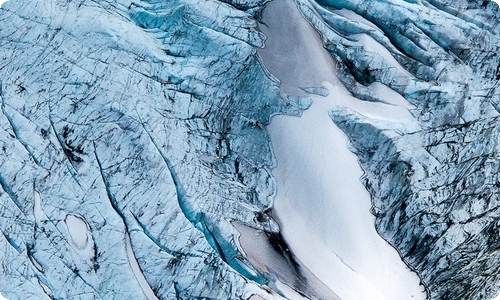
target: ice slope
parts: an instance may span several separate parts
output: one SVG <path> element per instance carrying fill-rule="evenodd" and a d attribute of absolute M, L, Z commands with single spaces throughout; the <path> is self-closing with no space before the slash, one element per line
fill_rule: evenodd
<path fill-rule="evenodd" d="M 485 1 L 322 1 L 295 1 L 303 15 L 321 36 L 324 45 L 337 63 L 337 77 L 353 96 L 364 101 L 388 103 L 402 97 L 414 107 L 411 111 L 413 122 L 396 122 L 388 118 L 367 114 L 354 107 L 339 107 L 330 112 L 333 121 L 347 136 L 364 172 L 362 180 L 372 197 L 372 211 L 376 218 L 376 231 L 400 252 L 405 261 L 419 273 L 431 299 L 490 299 L 498 294 L 499 267 L 498 244 L 499 147 L 500 128 L 498 122 L 500 96 L 498 90 L 500 60 L 497 55 L 500 43 L 499 32 L 498 5 Z M 381 84 L 390 89 L 395 97 L 380 91 Z"/>
<path fill-rule="evenodd" d="M 267 38 L 265 48 L 259 52 L 263 58 L 264 65 L 282 82 L 281 88 L 292 92 L 301 87 L 326 85 L 328 97 L 312 96 L 313 104 L 300 118 L 289 116 L 275 116 L 268 127 L 277 164 L 273 174 L 277 181 L 277 194 L 272 211 L 279 221 L 281 232 L 295 255 L 312 273 L 342 299 L 394 299 L 426 299 L 424 287 L 419 285 L 419 277 L 407 268 L 396 251 L 375 232 L 375 217 L 370 213 L 371 197 L 359 179 L 363 174 L 356 157 L 347 147 L 347 139 L 343 132 L 333 123 L 329 115 L 330 109 L 348 107 L 372 116 L 397 122 L 411 123 L 412 117 L 407 108 L 381 103 L 365 103 L 349 95 L 337 78 L 335 64 L 324 48 L 318 35 L 300 14 L 293 1 L 276 0 L 267 5 L 261 20 L 261 27 Z"/>
<path fill-rule="evenodd" d="M 254 8 L 262 4 L 258 2 L 174 1 L 33 1 L 11 0 L 0 9 L 0 154 L 0 275 L 0 291 L 9 299 L 168 299 L 178 298 L 246 299 L 256 295 L 265 299 L 280 298 L 265 285 L 274 283 L 254 268 L 238 249 L 236 230 L 229 221 L 276 233 L 279 227 L 265 213 L 271 204 L 275 186 L 269 171 L 273 161 L 265 125 L 273 113 L 297 114 L 309 104 L 307 100 L 284 96 L 259 63 L 255 50 L 265 39 L 257 30 Z"/>

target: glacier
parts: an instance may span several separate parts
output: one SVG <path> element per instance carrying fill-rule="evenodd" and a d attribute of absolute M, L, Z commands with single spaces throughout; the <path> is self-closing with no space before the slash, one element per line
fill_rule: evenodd
<path fill-rule="evenodd" d="M 404 0 L 226 0 L 118 1 L 94 0 L 9 0 L 0 7 L 0 205 L 0 294 L 9 299 L 407 299 L 492 299 L 500 292 L 499 212 L 500 68 L 500 18 L 498 5 L 490 1 Z"/>
<path fill-rule="evenodd" d="M 373 102 L 365 103 L 352 97 L 336 78 L 335 62 L 322 46 L 321 38 L 300 14 L 293 1 L 275 0 L 267 5 L 262 18 L 262 30 L 267 37 L 266 46 L 261 52 L 264 64 L 282 83 L 282 89 L 288 91 L 287 87 L 314 86 L 324 85 L 328 92 L 328 97 L 311 95 L 314 104 L 298 118 L 289 116 L 275 116 L 268 128 L 277 162 L 273 174 L 277 181 L 277 193 L 272 212 L 280 222 L 280 230 L 295 256 L 319 279 L 323 282 L 337 295 L 336 299 L 426 299 L 426 294 L 417 274 L 411 272 L 400 258 L 398 253 L 377 234 L 374 225 L 374 217 L 370 213 L 370 196 L 359 179 L 363 174 L 356 157 L 346 146 L 347 139 L 340 129 L 334 125 L 329 115 L 331 109 L 347 107 L 399 121 L 411 122 L 411 115 L 406 107 Z M 297 56 L 300 60 L 293 69 L 288 67 L 296 61 Z M 330 296 L 315 295 L 323 299 L 334 299 Z M 276 16 L 286 11 L 282 18 Z"/>

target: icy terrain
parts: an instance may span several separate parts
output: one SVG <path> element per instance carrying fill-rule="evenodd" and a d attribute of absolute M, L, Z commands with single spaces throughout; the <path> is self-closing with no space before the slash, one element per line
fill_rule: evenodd
<path fill-rule="evenodd" d="M 295 255 L 310 271 L 343 300 L 367 299 L 394 300 L 405 299 L 425 299 L 425 291 L 416 274 L 410 272 L 395 250 L 378 235 L 374 228 L 375 218 L 370 214 L 371 198 L 359 179 L 363 174 L 356 157 L 347 147 L 347 139 L 340 129 L 333 124 L 328 112 L 334 108 L 348 107 L 372 116 L 393 121 L 411 123 L 411 115 L 406 107 L 376 103 L 365 103 L 350 96 L 335 76 L 335 64 L 322 45 L 319 36 L 303 18 L 291 0 L 276 0 L 267 5 L 263 13 L 261 28 L 267 37 L 265 49 L 260 52 L 266 67 L 282 81 L 282 88 L 288 92 L 293 92 L 293 87 L 318 86 L 327 80 L 328 97 L 312 96 L 313 104 L 300 118 L 288 116 L 275 116 L 268 128 L 277 162 L 273 174 L 277 181 L 277 194 L 274 204 L 274 213 L 280 222 L 281 232 Z M 295 64 L 298 56 L 301 62 Z"/>
<path fill-rule="evenodd" d="M 8 299 L 95 299 L 187 298 L 202 297 L 220 299 L 247 298 L 254 294 L 268 299 L 274 293 L 260 287 L 269 280 L 251 265 L 238 250 L 236 230 L 228 220 L 276 233 L 279 227 L 263 212 L 270 207 L 274 188 L 269 170 L 273 163 L 267 134 L 263 126 L 274 113 L 299 113 L 309 102 L 284 96 L 258 63 L 254 49 L 263 45 L 264 36 L 258 32 L 251 8 L 260 3 L 248 3 L 239 10 L 220 2 L 162 2 L 28 1 L 15 0 L 5 3 L 0 11 L 0 90 L 1 110 L 0 202 L 2 206 L 0 252 L 1 267 L 0 290 Z"/>
<path fill-rule="evenodd" d="M 287 1 L 276 19 L 266 17 L 265 0 L 178 0 L 106 1 L 10 0 L 1 5 L 0 16 L 0 292 L 9 299 L 311 299 L 399 299 L 425 297 L 421 280 L 429 299 L 490 299 L 498 295 L 500 274 L 499 146 L 500 74 L 498 5 L 488 1 L 424 0 L 404 1 L 348 0 L 276 0 L 268 8 Z M 275 29 L 275 20 L 288 20 L 290 28 Z"/>
<path fill-rule="evenodd" d="M 297 0 L 301 13 L 319 32 L 326 48 L 338 62 L 337 69 L 338 78 L 356 98 L 364 101 L 388 103 L 403 96 L 415 109 L 411 109 L 412 122 L 402 122 L 389 118 L 366 113 L 354 107 L 343 107 L 332 110 L 330 114 L 335 123 L 346 133 L 365 173 L 363 181 L 372 197 L 372 212 L 376 215 L 376 230 L 400 252 L 407 263 L 419 273 L 432 299 L 486 299 L 497 295 L 498 267 L 500 263 L 497 250 L 498 190 L 498 142 L 500 130 L 497 124 L 499 95 L 498 20 L 490 15 L 498 12 L 498 7 L 490 3 L 455 3 L 423 2 L 332 1 L 319 4 Z M 390 96 L 384 90 L 400 95 L 396 97 Z"/>

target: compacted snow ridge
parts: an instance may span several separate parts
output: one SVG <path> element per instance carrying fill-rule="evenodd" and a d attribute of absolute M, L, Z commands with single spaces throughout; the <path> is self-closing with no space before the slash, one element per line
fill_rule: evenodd
<path fill-rule="evenodd" d="M 325 97 L 310 95 L 314 104 L 299 117 L 275 116 L 268 127 L 277 164 L 273 174 L 277 181 L 277 191 L 273 212 L 279 221 L 282 233 L 294 256 L 341 299 L 425 299 L 426 293 L 417 275 L 409 270 L 396 251 L 376 233 L 374 225 L 374 216 L 370 214 L 371 202 L 370 196 L 359 179 L 363 174 L 356 157 L 347 147 L 347 138 L 341 130 L 336 127 L 329 115 L 331 110 L 350 109 L 370 119 L 391 122 L 412 122 L 411 105 L 401 97 L 389 97 L 390 104 L 361 101 L 351 96 L 335 77 L 334 63 L 324 49 L 319 36 L 302 17 L 292 0 L 275 0 L 267 5 L 263 13 L 261 29 L 267 35 L 266 48 L 259 52 L 267 69 L 282 82 L 282 90 L 294 94 L 300 87 L 325 86 L 330 93 Z M 394 93 L 391 89 L 378 85 L 373 90 L 383 98 Z M 371 51 L 376 51 L 375 42 L 370 40 Z"/>

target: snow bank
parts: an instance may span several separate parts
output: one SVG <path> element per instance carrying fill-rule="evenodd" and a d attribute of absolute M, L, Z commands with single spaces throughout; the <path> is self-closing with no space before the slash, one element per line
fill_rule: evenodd
<path fill-rule="evenodd" d="M 143 291 L 145 297 L 149 300 L 158 300 L 154 292 L 148 283 L 141 270 L 139 264 L 136 259 L 135 255 L 132 248 L 130 237 L 127 232 L 125 235 L 125 241 L 127 256 L 131 268 L 140 286 Z"/>
<path fill-rule="evenodd" d="M 359 180 L 363 174 L 356 157 L 347 147 L 347 137 L 331 120 L 329 113 L 333 110 L 349 109 L 377 122 L 412 122 L 411 105 L 401 96 L 395 97 L 396 92 L 381 84 L 375 84 L 370 88 L 382 98 L 388 99 L 386 103 L 360 101 L 352 96 L 335 76 L 334 62 L 324 49 L 319 36 L 302 17 L 291 0 L 276 0 L 269 4 L 263 14 L 263 30 L 267 37 L 266 48 L 261 54 L 264 63 L 273 75 L 282 81 L 282 88 L 292 93 L 299 87 L 317 86 L 324 85 L 330 93 L 326 97 L 311 95 L 314 104 L 299 118 L 287 116 L 275 116 L 268 128 L 278 165 L 273 172 L 277 182 L 277 193 L 273 210 L 281 225 L 281 232 L 295 255 L 316 277 L 342 299 L 425 299 L 425 292 L 417 275 L 409 270 L 396 251 L 378 235 L 374 227 L 375 217 L 370 213 L 371 197 Z M 366 41 L 372 51 L 382 48 L 374 40 Z"/>

